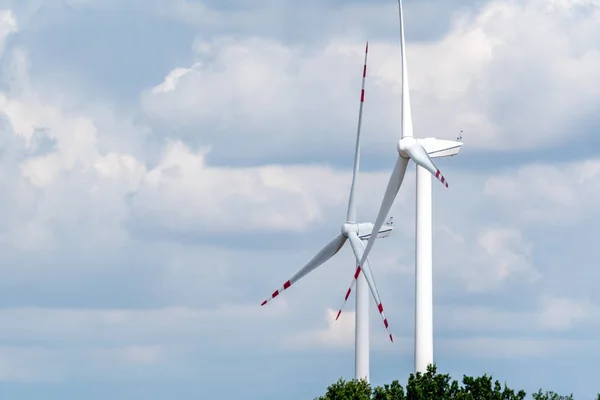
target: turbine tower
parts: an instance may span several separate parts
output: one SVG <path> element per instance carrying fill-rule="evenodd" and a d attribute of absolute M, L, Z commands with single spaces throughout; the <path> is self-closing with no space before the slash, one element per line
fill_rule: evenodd
<path fill-rule="evenodd" d="M 272 293 L 271 297 L 263 301 L 262 306 L 266 304 L 303 277 L 333 257 L 344 245 L 349 239 L 355 258 L 357 267 L 350 287 L 345 295 L 344 304 L 347 300 L 354 285 L 357 284 L 355 323 L 355 377 L 369 380 L 369 304 L 367 292 L 368 287 L 376 304 L 391 341 L 393 340 L 387 319 L 384 314 L 382 305 L 368 260 L 364 252 L 365 246 L 364 242 L 372 237 L 387 237 L 393 229 L 391 221 L 385 224 L 381 223 L 375 231 L 372 223 L 358 223 L 356 216 L 355 193 L 359 169 L 360 157 L 360 138 L 363 110 L 368 49 L 368 42 L 366 43 L 359 113 L 355 149 L 353 176 L 349 196 L 346 221 L 341 228 L 341 233 L 328 244 L 311 260 L 279 289 Z M 341 313 L 341 308 L 336 317 L 336 321 Z"/>

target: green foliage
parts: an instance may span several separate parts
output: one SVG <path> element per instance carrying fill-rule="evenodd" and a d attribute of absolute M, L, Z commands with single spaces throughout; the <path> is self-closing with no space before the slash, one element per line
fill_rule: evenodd
<path fill-rule="evenodd" d="M 526 396 L 526 392 L 522 390 L 515 392 L 514 390 L 507 387 L 506 382 L 503 388 L 499 381 L 492 382 L 492 377 L 485 374 L 481 377 L 476 378 L 464 376 L 463 383 L 464 386 L 461 390 L 461 396 L 457 397 L 461 399 L 478 400 L 523 400 Z"/>
<path fill-rule="evenodd" d="M 363 379 L 359 380 L 346 381 L 340 378 L 337 382 L 328 387 L 326 394 L 315 400 L 371 400 L 372 389 L 367 381 Z"/>
<path fill-rule="evenodd" d="M 492 377 L 485 374 L 480 377 L 463 376 L 461 385 L 447 374 L 438 374 L 436 365 L 430 365 L 425 373 L 410 374 L 406 389 L 395 379 L 392 383 L 373 388 L 364 380 L 345 381 L 341 379 L 328 387 L 325 395 L 314 400 L 525 400 L 527 394 L 522 390 L 516 391 L 509 388 L 506 384 L 502 385 L 498 380 L 493 381 Z M 533 400 L 573 400 L 573 395 L 562 396 L 550 391 L 543 393 L 541 389 L 536 393 L 532 394 Z M 596 400 L 600 400 L 599 393 Z"/>
<path fill-rule="evenodd" d="M 562 396 L 557 394 L 552 391 L 547 391 L 543 394 L 541 389 L 536 393 L 532 395 L 534 400 L 572 400 L 574 399 L 572 394 L 568 396 Z"/>
<path fill-rule="evenodd" d="M 404 389 L 396 379 L 390 385 L 386 384 L 382 387 L 380 386 L 376 387 L 373 392 L 373 400 L 405 400 L 406 398 L 404 391 Z"/>
<path fill-rule="evenodd" d="M 458 385 L 455 381 L 451 383 L 451 377 L 446 374 L 442 375 L 437 373 L 437 367 L 434 365 L 429 365 L 425 374 L 418 372 L 410 375 L 409 378 L 406 390 L 407 394 L 407 400 L 428 400 L 455 399 L 458 392 Z"/>

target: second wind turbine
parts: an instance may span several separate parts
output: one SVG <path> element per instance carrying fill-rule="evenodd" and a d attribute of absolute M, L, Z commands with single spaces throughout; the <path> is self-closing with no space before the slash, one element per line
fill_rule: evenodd
<path fill-rule="evenodd" d="M 390 223 L 380 224 L 378 230 L 373 230 L 373 223 L 358 223 L 356 215 L 355 193 L 357 184 L 360 160 L 360 139 L 364 98 L 368 47 L 368 42 L 365 49 L 365 59 L 363 71 L 360 105 L 355 150 L 353 174 L 349 197 L 346 221 L 341 228 L 341 232 L 298 272 L 261 304 L 263 306 L 289 288 L 293 284 L 324 263 L 333 256 L 344 246 L 345 242 L 349 240 L 356 262 L 357 267 L 350 287 L 347 291 L 344 300 L 345 304 L 355 283 L 358 282 L 356 299 L 355 352 L 355 377 L 369 380 L 369 304 L 367 290 L 368 286 L 377 306 L 378 311 L 382 319 L 391 341 L 393 340 L 369 263 L 363 254 L 364 248 L 364 241 L 374 236 L 382 238 L 388 236 L 393 229 Z M 336 317 L 336 321 L 341 313 L 341 308 Z"/>

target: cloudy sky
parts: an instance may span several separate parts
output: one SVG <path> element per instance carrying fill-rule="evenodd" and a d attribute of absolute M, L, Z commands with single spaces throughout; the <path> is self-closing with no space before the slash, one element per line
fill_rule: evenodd
<path fill-rule="evenodd" d="M 265 308 L 259 304 L 337 234 L 344 219 L 350 182 L 364 46 L 368 38 L 370 50 L 358 208 L 360 220 L 374 220 L 394 159 L 400 119 L 400 74 L 397 3 L 392 0 L 0 0 L 0 397 L 9 399 L 310 399 L 323 393 L 329 382 L 353 376 L 353 297 L 341 319 L 332 323 L 355 267 L 349 247 Z M 600 2 L 593 0 L 405 0 L 405 16 L 415 135 L 454 139 L 462 129 L 465 145 L 459 156 L 437 162 L 451 185 L 449 190 L 434 182 L 434 254 L 435 358 L 440 370 L 454 375 L 487 373 L 531 393 L 541 387 L 590 399 L 597 391 L 600 315 L 599 260 L 600 138 Z M 414 169 L 411 165 L 393 210 L 395 233 L 375 246 L 370 260 L 396 341 L 391 344 L 375 311 L 371 316 L 371 374 L 373 384 L 406 379 L 413 367 L 414 243 Z"/>

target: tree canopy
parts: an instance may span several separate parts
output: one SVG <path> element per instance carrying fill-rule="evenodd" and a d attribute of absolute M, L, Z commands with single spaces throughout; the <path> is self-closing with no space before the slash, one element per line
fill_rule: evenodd
<path fill-rule="evenodd" d="M 336 382 L 328 387 L 325 394 L 314 400 L 525 400 L 527 395 L 523 390 L 514 390 L 485 374 L 480 377 L 463 376 L 462 383 L 452 379 L 448 374 L 438 374 L 436 365 L 430 365 L 425 373 L 411 374 L 405 387 L 396 380 L 389 384 L 372 388 L 366 380 L 355 380 L 347 381 L 341 378 Z M 551 391 L 544 391 L 540 390 L 532 395 L 533 400 L 573 400 L 573 394 L 564 396 Z M 600 400 L 600 393 L 596 399 Z"/>

